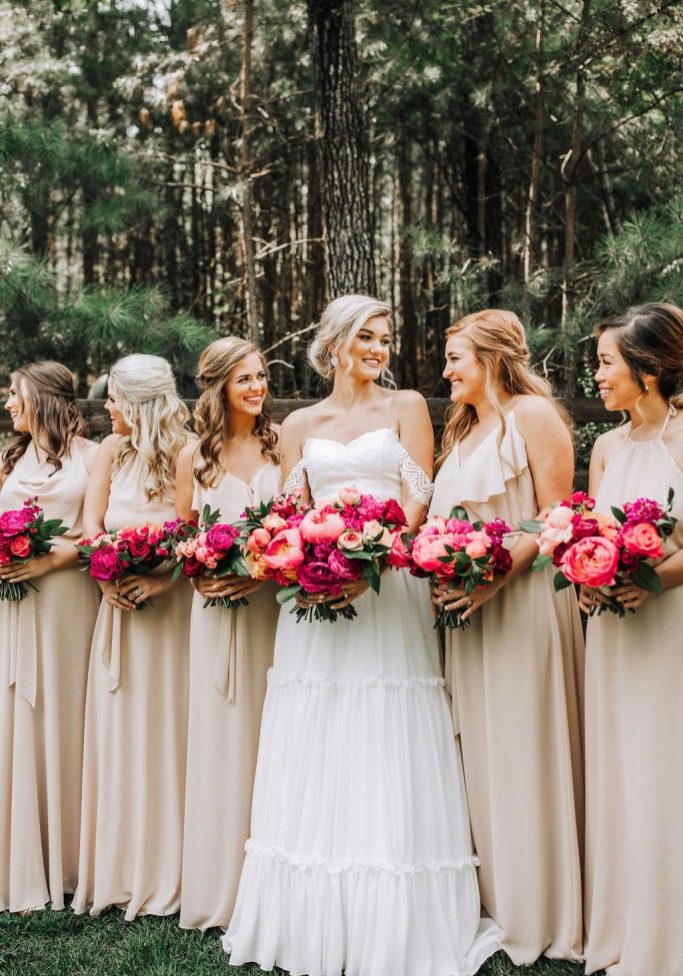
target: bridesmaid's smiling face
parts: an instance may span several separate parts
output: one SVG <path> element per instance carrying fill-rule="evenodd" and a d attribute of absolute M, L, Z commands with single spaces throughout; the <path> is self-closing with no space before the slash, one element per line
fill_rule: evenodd
<path fill-rule="evenodd" d="M 477 358 L 474 344 L 464 334 L 458 333 L 447 338 L 445 350 L 446 365 L 442 375 L 451 385 L 450 397 L 453 402 L 457 402 L 476 405 L 486 394 L 486 373 L 484 368 Z"/>
<path fill-rule="evenodd" d="M 110 380 L 108 384 L 108 396 L 104 406 L 110 416 L 112 427 L 112 433 L 125 436 L 131 435 L 131 429 L 124 418 L 123 414 L 117 405 L 116 396 L 117 393 L 115 384 Z"/>
<path fill-rule="evenodd" d="M 389 363 L 392 334 L 388 320 L 383 316 L 374 316 L 365 322 L 348 345 L 341 347 L 338 352 L 339 366 L 344 374 L 360 381 L 377 380 Z"/>
<path fill-rule="evenodd" d="M 225 386 L 225 392 L 228 409 L 240 413 L 246 413 L 252 416 L 258 416 L 262 411 L 264 401 L 268 391 L 267 375 L 260 354 L 254 351 L 242 359 L 231 371 Z"/>
<path fill-rule="evenodd" d="M 30 419 L 31 415 L 30 402 L 30 390 L 24 380 L 13 375 L 11 379 L 8 397 L 4 405 L 11 418 L 14 430 L 19 433 L 30 433 Z"/>
<path fill-rule="evenodd" d="M 600 336 L 598 342 L 598 357 L 599 365 L 595 375 L 600 397 L 608 411 L 624 410 L 631 412 L 635 409 L 635 405 L 642 392 L 632 373 L 630 368 L 620 351 L 617 343 L 614 329 L 606 329 Z"/>

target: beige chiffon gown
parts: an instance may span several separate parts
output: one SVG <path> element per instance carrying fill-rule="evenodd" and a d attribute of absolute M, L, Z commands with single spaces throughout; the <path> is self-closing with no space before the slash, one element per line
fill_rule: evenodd
<path fill-rule="evenodd" d="M 251 803 L 267 671 L 272 664 L 275 633 L 279 608 L 272 585 L 267 584 L 248 597 L 249 605 L 232 610 L 216 607 L 203 608 L 204 598 L 195 592 L 192 608 L 190 646 L 190 698 L 180 925 L 184 928 L 227 927 L 233 909 L 244 858 L 244 847 L 250 832 Z M 204 488 L 195 482 L 193 508 L 201 514 L 205 504 L 221 511 L 221 521 L 238 521 L 246 507 L 267 500 L 279 492 L 280 468 L 270 461 L 263 466 L 249 485 L 227 472 L 215 488 Z"/>
<path fill-rule="evenodd" d="M 584 651 L 580 617 L 573 589 L 554 594 L 551 570 L 536 574 L 529 571 L 510 581 L 474 616 L 468 630 L 446 630 L 446 679 L 452 698 L 455 732 L 460 734 L 466 785 L 475 847 L 480 860 L 479 879 L 482 905 L 503 930 L 503 946 L 515 964 L 530 964 L 541 955 L 578 960 L 582 957 L 582 817 L 583 803 L 581 709 Z M 525 445 L 512 412 L 507 415 L 503 436 L 498 425 L 461 463 L 457 443 L 437 474 L 430 514 L 447 516 L 455 504 L 463 505 L 471 518 L 487 521 L 500 516 L 513 528 L 523 519 L 534 518 L 538 510 Z"/>
<path fill-rule="evenodd" d="M 34 581 L 39 592 L 30 589 L 27 598 L 19 602 L 0 601 L 0 910 L 20 911 L 44 907 L 49 901 L 56 910 L 64 907 L 64 893 L 74 892 L 77 875 L 81 792 L 82 744 L 88 657 L 100 594 L 98 587 L 76 565 L 46 574 Z M 0 489 L 0 511 L 20 508 L 26 498 L 37 496 L 48 518 L 61 518 L 71 529 L 55 543 L 70 546 L 82 533 L 82 509 L 88 471 L 98 445 L 77 437 L 56 472 L 43 451 L 32 442 Z"/>
<path fill-rule="evenodd" d="M 182 579 L 178 585 L 156 597 L 143 610 L 121 611 L 102 601 L 92 642 L 86 703 L 79 881 L 72 905 L 76 912 L 96 915 L 111 904 L 124 908 L 127 921 L 141 914 L 167 915 L 179 911 L 187 733 L 189 624 L 192 590 Z M 173 498 L 149 501 L 145 498 L 145 467 L 136 452 L 112 476 L 109 500 L 104 522 L 107 530 L 149 522 L 160 523 L 175 517 Z"/>
<path fill-rule="evenodd" d="M 587 635 L 586 689 L 586 834 L 586 885 L 587 973 L 605 969 L 612 976 L 683 976 L 683 585 L 653 597 L 622 619 L 609 613 L 589 619 Z M 665 549 L 667 556 L 683 547 L 683 476 L 661 436 L 639 443 L 627 437 L 608 463 L 597 492 L 596 509 L 603 511 L 646 496 L 665 504 L 669 487 L 674 489 L 674 514 L 680 521 Z"/>

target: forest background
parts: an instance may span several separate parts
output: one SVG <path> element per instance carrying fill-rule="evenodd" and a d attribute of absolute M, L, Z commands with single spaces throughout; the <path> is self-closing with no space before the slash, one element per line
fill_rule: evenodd
<path fill-rule="evenodd" d="M 467 311 L 490 305 L 514 308 L 529 330 L 534 359 L 568 398 L 592 392 L 590 335 L 598 319 L 638 301 L 664 299 L 683 304 L 683 5 L 680 0 L 458 0 L 118 0 L 0 0 L 0 374 L 34 358 L 57 357 L 76 371 L 81 392 L 120 355 L 135 350 L 168 355 L 188 396 L 197 353 L 216 333 L 249 335 L 268 351 L 276 396 L 317 393 L 305 364 L 306 331 L 329 298 L 345 291 L 370 291 L 392 302 L 396 321 L 394 368 L 399 384 L 440 396 L 444 327 Z"/>

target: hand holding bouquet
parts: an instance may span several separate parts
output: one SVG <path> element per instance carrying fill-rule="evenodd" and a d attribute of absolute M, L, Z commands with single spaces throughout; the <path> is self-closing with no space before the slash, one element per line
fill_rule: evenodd
<path fill-rule="evenodd" d="M 173 544 L 173 554 L 176 565 L 173 574 L 173 580 L 183 575 L 191 579 L 213 578 L 222 579 L 231 576 L 249 578 L 249 572 L 242 556 L 240 529 L 231 524 L 219 522 L 220 516 L 219 510 L 212 511 L 207 503 L 204 508 L 198 525 L 184 522 L 182 535 Z M 216 596 L 206 598 L 203 607 L 218 606 L 229 609 L 247 605 L 249 601 L 245 597 Z"/>
<path fill-rule="evenodd" d="M 504 576 L 511 568 L 512 558 L 504 543 L 506 536 L 511 530 L 501 518 L 488 523 L 470 521 L 464 508 L 455 506 L 447 519 L 437 516 L 430 517 L 412 541 L 410 552 L 413 574 L 429 578 L 432 584 L 446 584 L 463 590 L 468 598 L 477 590 L 488 587 L 496 577 Z M 469 626 L 469 619 L 461 619 L 467 607 L 448 610 L 439 608 L 435 625 L 453 628 Z"/>
<path fill-rule="evenodd" d="M 336 607 L 331 602 L 345 599 L 345 589 L 363 579 L 375 592 L 379 592 L 381 571 L 385 564 L 397 568 L 408 565 L 408 551 L 401 534 L 407 520 L 401 506 L 392 499 L 381 501 L 370 495 L 364 495 L 354 487 L 348 487 L 331 503 L 316 507 L 302 506 L 294 496 L 278 499 L 260 508 L 247 510 L 246 560 L 254 577 L 273 579 L 281 588 L 276 597 L 281 605 L 300 594 L 307 603 L 293 608 L 298 620 L 326 620 L 334 623 L 339 617 L 350 620 L 358 616 L 352 604 Z"/>
<path fill-rule="evenodd" d="M 661 592 L 661 582 L 650 560 L 663 558 L 665 540 L 674 531 L 676 519 L 670 515 L 674 492 L 670 488 L 666 509 L 651 499 L 641 498 L 632 503 L 626 502 L 622 509 L 613 506 L 609 515 L 595 511 L 595 501 L 584 492 L 576 492 L 570 498 L 552 507 L 541 521 L 524 522 L 521 526 L 523 530 L 538 533 L 539 554 L 531 567 L 537 571 L 552 563 L 557 569 L 554 579 L 555 591 L 560 590 L 574 583 L 603 591 L 605 600 L 592 607 L 589 613 L 610 611 L 623 617 L 627 609 L 614 592 L 618 587 L 631 583 L 648 592 Z"/>
<path fill-rule="evenodd" d="M 31 558 L 48 554 L 53 546 L 53 540 L 68 531 L 68 527 L 59 519 L 45 519 L 43 510 L 38 504 L 38 498 L 29 498 L 24 502 L 22 508 L 3 512 L 0 516 L 0 567 L 8 567 L 13 563 L 24 564 Z M 16 581 L 0 577 L 0 599 L 11 600 L 23 600 L 28 594 L 27 585 L 37 591 L 38 587 L 30 581 Z"/>
<path fill-rule="evenodd" d="M 173 542 L 182 524 L 179 519 L 158 525 L 151 523 L 100 533 L 92 539 L 84 538 L 77 545 L 79 558 L 93 579 L 102 582 L 119 583 L 128 577 L 136 575 L 149 575 L 172 556 Z M 131 596 L 137 610 L 141 610 L 152 601 L 146 600 L 137 601 L 138 595 L 134 590 Z"/>

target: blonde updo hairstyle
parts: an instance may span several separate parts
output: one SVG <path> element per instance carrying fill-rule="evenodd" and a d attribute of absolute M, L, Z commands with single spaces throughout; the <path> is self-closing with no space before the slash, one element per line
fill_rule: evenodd
<path fill-rule="evenodd" d="M 0 471 L 0 483 L 4 481 L 24 454 L 33 439 L 46 451 L 48 463 L 57 471 L 62 467 L 62 458 L 68 454 L 74 437 L 85 436 L 85 422 L 75 400 L 74 377 L 67 367 L 56 361 L 41 361 L 20 367 L 12 373 L 11 381 L 21 391 L 22 385 L 29 395 L 26 404 L 30 431 L 19 433 L 10 443 L 3 455 Z"/>
<path fill-rule="evenodd" d="M 198 448 L 201 461 L 194 469 L 194 475 L 202 487 L 214 487 L 222 472 L 220 457 L 226 431 L 229 427 L 229 411 L 225 388 L 231 374 L 243 359 L 253 353 L 259 354 L 264 371 L 268 375 L 267 364 L 260 350 L 250 341 L 237 337 L 224 337 L 214 341 L 205 348 L 199 359 L 196 378 L 202 392 L 194 410 L 195 429 L 199 439 Z M 253 433 L 261 442 L 261 453 L 276 464 L 279 463 L 278 438 L 272 424 L 270 394 L 264 401 L 262 411 L 255 419 Z"/>
<path fill-rule="evenodd" d="M 352 294 L 336 298 L 326 306 L 321 316 L 315 336 L 308 349 L 308 359 L 315 372 L 326 380 L 332 380 L 336 367 L 331 360 L 333 356 L 339 357 L 339 353 L 347 350 L 360 330 L 371 318 L 380 316 L 391 322 L 391 308 L 389 304 L 369 296 Z M 380 378 L 384 385 L 395 386 L 390 370 L 384 369 Z"/>
<path fill-rule="evenodd" d="M 486 309 L 465 316 L 445 330 L 446 339 L 454 335 L 464 335 L 473 345 L 476 359 L 485 371 L 485 393 L 501 420 L 501 439 L 505 430 L 505 412 L 498 391 L 503 391 L 509 395 L 534 395 L 543 397 L 551 401 L 566 424 L 570 427 L 569 415 L 554 398 L 550 384 L 529 366 L 530 354 L 523 325 L 514 312 L 498 309 Z M 465 437 L 478 421 L 476 410 L 471 404 L 455 403 L 448 409 L 437 466 L 441 465 L 456 443 Z"/>
<path fill-rule="evenodd" d="M 110 397 L 121 412 L 126 423 L 131 429 L 131 434 L 122 439 L 115 456 L 114 469 L 118 468 L 134 453 L 140 454 L 148 473 L 146 491 L 148 500 L 171 498 L 174 492 L 176 458 L 181 447 L 187 442 L 189 434 L 187 428 L 189 412 L 177 393 L 175 381 L 170 364 L 162 357 L 145 354 L 133 354 L 118 360 L 110 370 Z"/>

